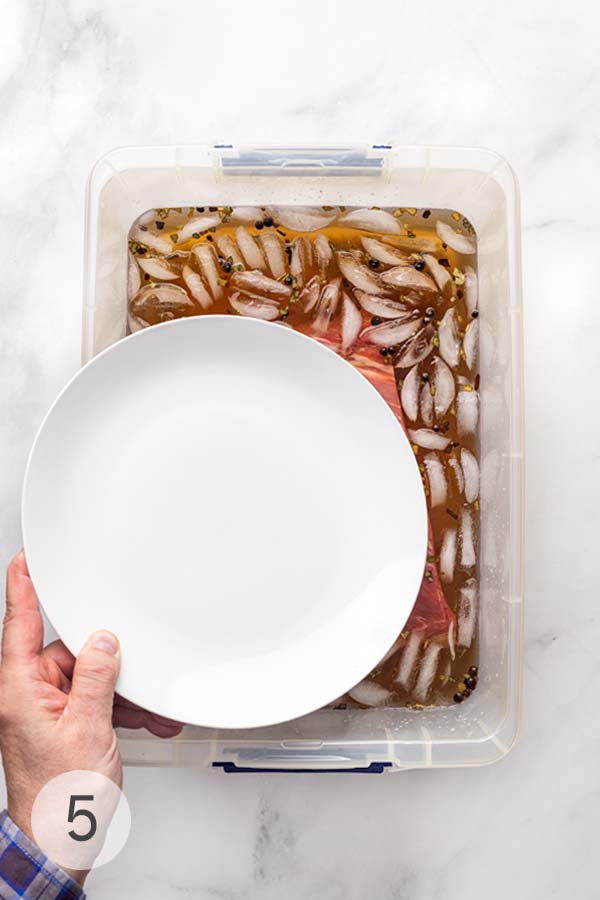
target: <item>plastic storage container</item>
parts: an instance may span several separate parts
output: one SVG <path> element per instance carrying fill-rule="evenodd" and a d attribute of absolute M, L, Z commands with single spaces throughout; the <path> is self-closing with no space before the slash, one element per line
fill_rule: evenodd
<path fill-rule="evenodd" d="M 264 729 L 226 732 L 189 727 L 178 738 L 164 742 L 142 732 L 124 732 L 119 736 L 126 764 L 209 767 L 221 771 L 333 771 L 388 772 L 411 768 L 479 765 L 493 762 L 508 752 L 516 736 L 519 722 L 522 644 L 522 517 L 523 510 L 522 329 L 519 196 L 516 179 L 508 164 L 496 154 L 484 149 L 375 146 L 370 147 L 270 148 L 171 146 L 115 149 L 98 161 L 89 177 L 86 210 L 83 352 L 84 362 L 126 333 L 127 234 L 135 218 L 150 208 L 195 205 L 260 205 L 275 204 L 427 207 L 457 209 L 471 221 L 478 236 L 478 265 L 482 330 L 480 352 L 481 523 L 480 568 L 480 643 L 481 675 L 477 692 L 462 706 L 426 709 L 321 710 L 298 720 Z"/>

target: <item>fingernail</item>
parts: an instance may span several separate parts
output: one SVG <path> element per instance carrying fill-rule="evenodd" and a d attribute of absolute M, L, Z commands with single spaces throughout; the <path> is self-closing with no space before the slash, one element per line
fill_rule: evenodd
<path fill-rule="evenodd" d="M 92 637 L 92 647 L 112 655 L 116 655 L 119 647 L 116 637 L 109 632 L 99 632 Z"/>

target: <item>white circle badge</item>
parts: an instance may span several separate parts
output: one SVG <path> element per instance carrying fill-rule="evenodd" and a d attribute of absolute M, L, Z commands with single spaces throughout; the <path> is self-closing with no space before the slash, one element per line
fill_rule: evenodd
<path fill-rule="evenodd" d="M 60 774 L 48 782 L 39 793 L 33 805 L 31 820 L 33 837 L 40 848 L 55 864 L 67 869 L 86 870 L 100 866 L 112 860 L 123 848 L 129 836 L 131 825 L 131 815 L 129 805 L 123 793 L 115 783 L 103 775 L 93 771 L 77 770 Z"/>

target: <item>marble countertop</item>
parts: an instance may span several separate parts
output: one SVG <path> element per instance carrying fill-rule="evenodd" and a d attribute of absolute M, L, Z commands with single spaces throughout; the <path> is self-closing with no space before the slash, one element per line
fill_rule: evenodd
<path fill-rule="evenodd" d="M 527 533 L 524 715 L 521 737 L 511 754 L 497 765 L 483 769 L 409 772 L 381 778 L 347 776 L 213 776 L 189 770 L 127 770 L 125 784 L 135 820 L 128 846 L 114 862 L 94 873 L 87 884 L 92 898 L 318 898 L 322 900 L 460 900 L 597 896 L 596 844 L 600 826 L 600 623 L 595 565 L 599 530 L 600 432 L 596 393 L 600 308 L 597 282 L 600 140 L 600 11 L 593 1 L 543 5 L 540 0 L 424 3 L 325 0 L 157 4 L 108 0 L 4 0 L 0 38 L 0 273 L 0 563 L 3 567 L 20 545 L 19 492 L 26 454 L 41 416 L 60 387 L 79 366 L 84 183 L 93 161 L 113 145 L 234 141 L 240 143 L 380 142 L 482 145 L 496 149 L 514 165 L 522 187 L 526 353 Z"/>

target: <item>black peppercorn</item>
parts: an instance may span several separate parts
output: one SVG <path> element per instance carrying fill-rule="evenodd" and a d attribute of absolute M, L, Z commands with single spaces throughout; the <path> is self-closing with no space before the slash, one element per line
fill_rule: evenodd
<path fill-rule="evenodd" d="M 423 271 L 425 267 L 425 261 L 421 259 L 417 259 L 414 263 L 414 268 L 419 271 Z"/>
<path fill-rule="evenodd" d="M 382 321 L 381 317 L 377 316 L 373 316 L 371 319 L 371 325 L 374 326 L 381 325 Z"/>
<path fill-rule="evenodd" d="M 468 676 L 464 681 L 465 685 L 468 689 L 473 690 L 476 688 L 477 684 L 477 680 L 476 678 L 472 676 Z"/>
<path fill-rule="evenodd" d="M 429 381 L 429 374 L 425 372 L 423 374 L 422 372 L 421 379 L 424 383 L 425 382 Z"/>
<path fill-rule="evenodd" d="M 263 222 L 264 226 L 269 227 L 273 226 L 274 222 L 273 218 L 270 216 L 268 216 L 263 219 Z"/>
<path fill-rule="evenodd" d="M 478 310 L 473 310 L 472 314 L 471 314 L 474 319 L 478 318 L 479 314 Z"/>
<path fill-rule="evenodd" d="M 453 699 L 455 703 L 462 703 L 465 698 L 463 693 L 462 692 L 458 692 L 454 694 Z"/>
<path fill-rule="evenodd" d="M 255 224 L 256 229 L 260 230 L 264 228 L 263 223 L 262 221 L 256 221 Z"/>
<path fill-rule="evenodd" d="M 471 666 L 468 671 L 468 674 L 475 677 L 478 675 L 478 667 L 476 666 Z"/>
<path fill-rule="evenodd" d="M 371 268 L 374 269 L 378 269 L 380 264 L 378 260 L 371 258 L 370 258 L 368 263 Z"/>
<path fill-rule="evenodd" d="M 386 348 L 381 348 L 380 351 L 379 350 L 381 356 L 386 357 L 387 357 L 388 353 L 388 349 Z"/>

